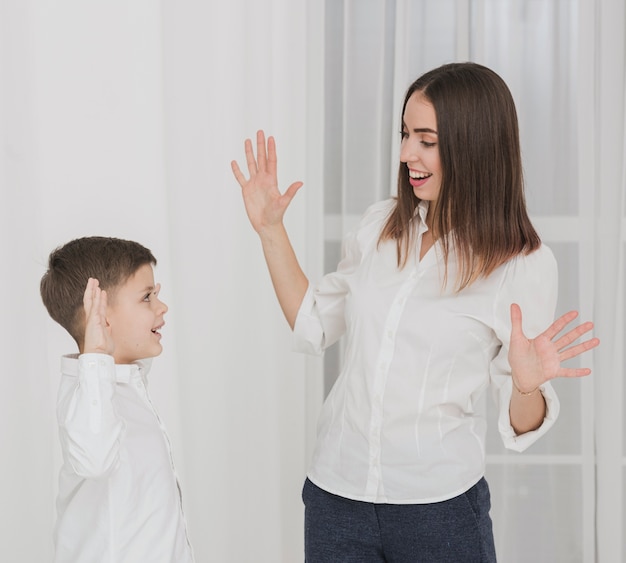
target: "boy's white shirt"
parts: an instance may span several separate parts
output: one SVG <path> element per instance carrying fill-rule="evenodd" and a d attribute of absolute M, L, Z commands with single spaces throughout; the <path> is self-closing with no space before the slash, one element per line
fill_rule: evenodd
<path fill-rule="evenodd" d="M 175 471 L 168 436 L 148 396 L 146 377 L 151 362 L 143 361 L 128 365 L 115 365 L 113 357 L 103 354 L 64 355 L 61 363 L 62 373 L 57 406 L 59 433 L 63 455 L 63 465 L 60 472 L 55 533 L 55 563 L 141 563 L 193 563 L 192 549 L 188 540 L 179 485 Z"/>

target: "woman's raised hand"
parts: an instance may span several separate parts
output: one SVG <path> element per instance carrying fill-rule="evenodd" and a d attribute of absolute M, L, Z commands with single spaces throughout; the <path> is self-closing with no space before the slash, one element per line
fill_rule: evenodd
<path fill-rule="evenodd" d="M 559 377 L 580 377 L 590 374 L 591 370 L 587 368 L 568 368 L 562 367 L 561 363 L 577 356 L 599 345 L 599 339 L 592 338 L 577 344 L 572 343 L 593 329 L 593 323 L 586 322 L 566 331 L 560 337 L 559 335 L 578 315 L 577 311 L 571 311 L 563 315 L 556 320 L 542 333 L 533 339 L 528 339 L 524 334 L 522 328 L 522 315 L 520 307 L 516 304 L 511 304 L 511 311 L 512 330 L 508 357 L 512 372 L 514 385 L 523 393 L 531 392 L 547 381 Z"/>
<path fill-rule="evenodd" d="M 249 176 L 247 180 L 235 160 L 230 163 L 235 177 L 242 189 L 242 194 L 247 214 L 254 229 L 260 234 L 265 229 L 281 223 L 285 212 L 291 201 L 301 186 L 303 182 L 293 182 L 282 195 L 279 191 L 277 177 L 277 162 L 275 141 L 273 137 L 269 136 L 266 143 L 264 131 L 257 131 L 257 153 L 255 158 L 251 139 L 245 139 L 245 153 Z"/>

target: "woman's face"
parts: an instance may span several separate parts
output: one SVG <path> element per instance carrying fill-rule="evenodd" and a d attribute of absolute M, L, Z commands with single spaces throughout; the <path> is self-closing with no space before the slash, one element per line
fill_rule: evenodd
<path fill-rule="evenodd" d="M 442 178 L 442 173 L 438 145 L 437 122 L 434 107 L 423 95 L 420 91 L 416 91 L 410 97 L 407 103 L 403 117 L 400 160 L 407 165 L 409 178 L 409 182 L 413 188 L 415 196 L 422 200 L 435 202 L 439 196 Z M 431 211 L 434 206 L 430 205 Z"/>

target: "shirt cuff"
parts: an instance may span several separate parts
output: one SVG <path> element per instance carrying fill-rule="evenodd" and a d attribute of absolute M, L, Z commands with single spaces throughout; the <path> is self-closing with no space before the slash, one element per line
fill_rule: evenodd
<path fill-rule="evenodd" d="M 560 404 L 558 398 L 551 384 L 547 382 L 540 386 L 539 388 L 546 402 L 546 413 L 543 421 L 540 427 L 535 430 L 527 432 L 523 434 L 517 435 L 511 425 L 509 411 L 512 389 L 512 377 L 509 377 L 500 389 L 499 396 L 499 413 L 498 427 L 505 447 L 518 452 L 522 452 L 534 443 L 550 429 L 554 424 L 558 416 L 560 409 Z"/>
<path fill-rule="evenodd" d="M 110 401 L 115 384 L 115 367 L 114 358 L 108 354 L 90 353 L 79 355 L 79 383 L 83 388 L 82 395 L 89 418 L 89 428 L 93 434 L 98 434 L 102 430 L 103 402 Z"/>
<path fill-rule="evenodd" d="M 94 378 L 108 380 L 115 383 L 115 364 L 113 356 L 101 353 L 87 353 L 79 355 L 78 359 L 79 365 L 79 379 L 83 380 L 87 378 Z"/>
<path fill-rule="evenodd" d="M 320 355 L 323 351 L 324 335 L 320 320 L 315 310 L 315 298 L 314 291 L 310 285 L 306 292 L 297 315 L 293 331 L 292 351 L 315 355 Z"/>

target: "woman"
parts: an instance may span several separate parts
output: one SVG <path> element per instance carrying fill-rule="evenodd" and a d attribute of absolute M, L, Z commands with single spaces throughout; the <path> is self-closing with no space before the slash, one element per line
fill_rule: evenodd
<path fill-rule="evenodd" d="M 554 256 L 538 237 L 525 208 L 517 118 L 512 97 L 504 81 L 490 69 L 473 63 L 454 63 L 430 71 L 411 84 L 403 103 L 398 197 L 374 204 L 366 211 L 358 228 L 345 239 L 340 265 L 313 289 L 299 266 L 283 225 L 284 212 L 302 184 L 296 181 L 282 195 L 277 187 L 275 141 L 258 132 L 256 159 L 249 140 L 244 143 L 249 179 L 232 163 L 250 221 L 260 237 L 275 291 L 300 351 L 319 353 L 345 335 L 344 366 L 321 411 L 316 448 L 303 491 L 305 506 L 305 549 L 307 562 L 495 562 L 488 484 L 485 480 L 485 421 L 473 408 L 488 386 L 500 408 L 498 426 L 506 447 L 522 452 L 550 428 L 558 413 L 558 400 L 549 382 L 552 378 L 586 376 L 591 370 L 560 367 L 562 362 L 600 344 L 596 338 L 570 345 L 593 327 L 589 322 L 557 335 L 578 316 L 574 310 L 552 322 L 556 302 L 557 274 Z"/>

